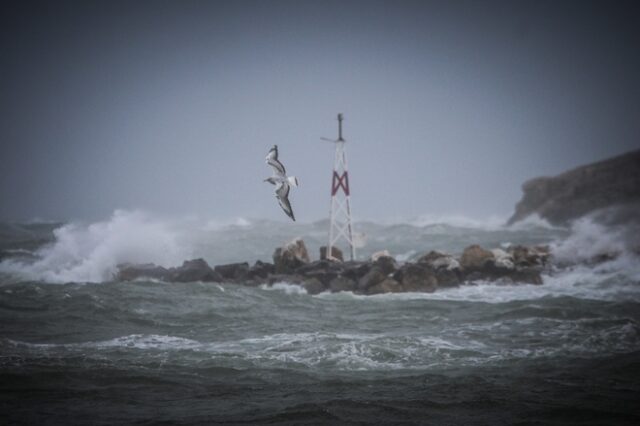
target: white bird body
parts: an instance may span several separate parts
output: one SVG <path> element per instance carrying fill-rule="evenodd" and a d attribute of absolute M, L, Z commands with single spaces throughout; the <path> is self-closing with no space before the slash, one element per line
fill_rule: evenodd
<path fill-rule="evenodd" d="M 298 182 L 296 176 L 286 176 L 286 170 L 282 164 L 278 159 L 278 149 L 276 144 L 271 149 L 266 157 L 266 163 L 273 168 L 273 175 L 263 181 L 265 181 L 275 185 L 275 195 L 278 200 L 279 204 L 283 210 L 291 219 L 295 221 L 295 218 L 288 197 L 291 186 L 298 187 Z"/>

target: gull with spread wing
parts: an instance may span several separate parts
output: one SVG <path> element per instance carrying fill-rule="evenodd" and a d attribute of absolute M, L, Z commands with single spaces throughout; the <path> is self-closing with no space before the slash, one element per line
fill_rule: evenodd
<path fill-rule="evenodd" d="M 275 185 L 275 195 L 278 200 L 279 204 L 283 210 L 291 219 L 295 221 L 295 218 L 288 197 L 291 186 L 297 187 L 298 183 L 297 178 L 294 176 L 287 177 L 285 168 L 278 159 L 278 149 L 276 144 L 270 150 L 266 158 L 266 163 L 272 167 L 274 172 L 272 176 L 264 180 L 265 181 Z"/>

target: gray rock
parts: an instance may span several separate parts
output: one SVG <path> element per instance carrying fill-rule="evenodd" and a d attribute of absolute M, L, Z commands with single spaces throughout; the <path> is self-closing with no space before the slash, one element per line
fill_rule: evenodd
<path fill-rule="evenodd" d="M 418 259 L 417 263 L 427 266 L 431 269 L 435 275 L 439 288 L 455 287 L 462 283 L 462 277 L 460 263 L 451 255 L 435 251 L 431 251 Z"/>
<path fill-rule="evenodd" d="M 302 239 L 296 239 L 275 250 L 273 256 L 275 268 L 275 272 L 279 274 L 286 273 L 290 273 L 302 266 L 310 262 L 310 260 L 307 249 Z"/>
<path fill-rule="evenodd" d="M 350 291 L 352 292 L 356 291 L 357 287 L 356 281 L 343 276 L 338 276 L 332 280 L 329 284 L 329 290 L 332 292 Z"/>
<path fill-rule="evenodd" d="M 389 277 L 381 282 L 373 286 L 368 289 L 367 294 L 371 295 L 387 293 L 396 293 L 402 291 L 402 286 L 394 279 Z"/>
<path fill-rule="evenodd" d="M 251 279 L 265 279 L 271 274 L 275 273 L 275 266 L 271 263 L 263 262 L 259 260 L 248 270 L 248 277 Z"/>
<path fill-rule="evenodd" d="M 194 260 L 184 261 L 182 266 L 177 268 L 172 268 L 169 270 L 170 274 L 170 280 L 176 282 L 191 282 L 195 281 L 212 282 L 222 282 L 223 280 L 222 276 L 214 270 L 202 259 L 196 259 Z"/>
<path fill-rule="evenodd" d="M 501 249 L 497 248 L 492 250 L 491 251 L 494 257 L 494 263 L 497 268 L 500 268 L 505 270 L 510 271 L 515 269 L 515 263 L 514 259 L 512 255 Z"/>
<path fill-rule="evenodd" d="M 467 273 L 484 269 L 488 263 L 492 263 L 495 259 L 492 252 L 484 249 L 478 245 L 471 245 L 464 249 L 460 262 L 461 268 Z"/>
<path fill-rule="evenodd" d="M 397 267 L 397 264 L 394 258 L 390 256 L 379 256 L 373 263 L 374 267 L 378 268 L 384 273 L 388 275 L 396 271 Z"/>
<path fill-rule="evenodd" d="M 340 261 L 340 262 L 344 261 L 343 253 L 338 247 L 332 246 L 331 254 L 334 260 Z M 322 246 L 321 248 L 320 246 L 320 259 L 323 260 L 327 258 L 326 253 L 327 255 L 327 248 L 326 246 Z"/>
<path fill-rule="evenodd" d="M 530 268 L 520 268 L 516 270 L 511 274 L 510 273 L 510 278 L 515 282 L 525 283 L 539 285 L 543 284 L 541 273 L 539 268 L 528 267 Z"/>
<path fill-rule="evenodd" d="M 164 281 L 168 281 L 171 273 L 165 268 L 156 265 L 152 263 L 148 263 L 146 264 L 125 264 L 117 265 L 118 271 L 114 278 L 117 281 L 131 281 L 142 278 L 147 278 L 156 279 Z"/>
<path fill-rule="evenodd" d="M 343 270 L 341 275 L 355 281 L 359 281 L 363 277 L 371 270 L 372 264 L 368 262 L 358 262 L 353 261 L 349 262 L 345 262 L 343 265 Z"/>
<path fill-rule="evenodd" d="M 613 205 L 624 205 L 640 201 L 640 149 L 623 155 L 606 160 L 576 168 L 554 177 L 541 177 L 525 182 L 522 187 L 523 191 L 523 196 L 516 206 L 515 211 L 507 224 L 512 224 L 525 218 L 534 213 L 556 225 L 566 225 L 570 221 L 593 211 Z"/>
<path fill-rule="evenodd" d="M 214 271 L 218 273 L 222 278 L 230 280 L 239 280 L 246 279 L 249 274 L 249 265 L 246 261 L 241 263 L 235 263 L 222 265 L 218 265 L 214 267 Z"/>
<path fill-rule="evenodd" d="M 373 286 L 383 281 L 387 278 L 388 274 L 386 274 L 380 269 L 376 267 L 373 267 L 362 277 L 358 281 L 357 290 L 361 293 L 368 293 L 368 289 Z"/>
<path fill-rule="evenodd" d="M 307 292 L 309 294 L 313 295 L 318 294 L 324 292 L 327 288 L 318 278 L 313 277 L 305 279 L 303 286 Z"/>
<path fill-rule="evenodd" d="M 549 246 L 526 247 L 526 246 L 517 245 L 509 247 L 507 251 L 512 257 L 516 267 L 523 267 L 544 266 L 547 262 L 550 256 Z"/>
<path fill-rule="evenodd" d="M 399 282 L 400 282 L 403 290 L 409 292 L 434 292 L 438 285 L 436 277 L 432 269 L 425 265 L 417 263 L 407 263 L 394 274 L 394 279 Z"/>
<path fill-rule="evenodd" d="M 435 251 L 431 251 L 418 259 L 416 263 L 423 263 L 429 265 L 432 269 L 437 270 L 445 269 L 451 271 L 460 269 L 460 263 L 453 256 L 439 252 Z"/>

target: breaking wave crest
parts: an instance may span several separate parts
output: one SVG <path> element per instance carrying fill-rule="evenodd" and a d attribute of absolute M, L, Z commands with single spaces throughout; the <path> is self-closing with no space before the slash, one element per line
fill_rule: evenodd
<path fill-rule="evenodd" d="M 145 212 L 118 210 L 107 220 L 91 224 L 69 223 L 54 230 L 53 242 L 25 255 L 28 259 L 11 258 L 0 261 L 0 273 L 10 274 L 22 280 L 35 280 L 53 283 L 74 282 L 101 282 L 110 280 L 119 263 L 154 263 L 166 267 L 177 266 L 184 260 L 201 257 L 212 265 L 245 261 L 270 260 L 274 248 L 295 237 L 303 237 L 312 256 L 324 242 L 325 227 L 322 222 L 307 224 L 294 224 L 264 221 L 250 221 L 240 217 L 231 221 L 205 220 L 197 218 L 170 219 L 158 217 Z M 621 224 L 610 218 L 621 216 L 610 212 L 601 212 L 576 221 L 569 230 L 553 227 L 538 217 L 531 217 L 527 221 L 508 227 L 503 225 L 503 218 L 495 217 L 482 221 L 459 216 L 424 216 L 406 225 L 390 224 L 384 225 L 368 223 L 356 224 L 356 228 L 369 234 L 369 244 L 358 252 L 362 260 L 378 250 L 388 249 L 399 262 L 409 261 L 432 249 L 458 254 L 469 244 L 479 244 L 488 247 L 512 244 L 550 244 L 555 259 L 562 264 L 589 264 L 600 272 L 618 270 L 634 277 L 640 276 L 637 265 L 640 229 L 636 221 L 629 224 L 628 214 Z M 594 259 L 607 262 L 596 265 L 590 264 Z M 14 250 L 4 253 L 23 254 Z"/>
<path fill-rule="evenodd" d="M 178 264 L 192 255 L 178 228 L 169 222 L 160 220 L 140 211 L 119 211 L 115 212 L 109 220 L 86 225 L 71 223 L 54 230 L 55 242 L 38 250 L 36 254 L 38 260 L 32 263 L 22 263 L 7 261 L 0 264 L 0 270 L 6 273 L 15 273 L 33 280 L 42 280 L 55 283 L 66 282 L 102 282 L 110 279 L 118 264 L 127 262 L 138 263 L 152 262 L 169 266 Z"/>
<path fill-rule="evenodd" d="M 628 352 L 640 348 L 640 328 L 634 320 L 625 318 L 615 320 L 534 318 L 504 319 L 487 323 L 450 325 L 438 330 L 436 334 L 422 333 L 410 334 L 306 332 L 294 333 L 278 333 L 227 341 L 209 342 L 168 335 L 129 335 L 103 341 L 62 344 L 46 344 L 7 340 L 0 343 L 6 353 L 26 351 L 68 357 L 89 353 L 118 352 L 119 356 L 135 357 L 142 353 L 147 357 L 154 352 L 168 356 L 172 353 L 182 353 L 181 362 L 188 363 L 194 362 L 225 366 L 232 360 L 234 366 L 261 368 L 289 368 L 297 366 L 306 369 L 336 373 L 347 371 L 425 370 L 450 366 L 494 364 L 507 360 L 527 359 L 564 356 L 584 356 L 605 351 Z M 538 345 L 531 345 L 530 341 L 540 341 Z"/>

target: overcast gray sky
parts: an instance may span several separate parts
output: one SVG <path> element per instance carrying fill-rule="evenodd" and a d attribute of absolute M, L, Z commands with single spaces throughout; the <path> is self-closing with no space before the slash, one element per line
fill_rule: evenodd
<path fill-rule="evenodd" d="M 361 219 L 393 219 L 427 214 L 508 215 L 520 197 L 522 181 L 640 148 L 640 17 L 632 2 L 367 2 L 291 1 L 176 2 L 137 2 L 26 3 L 3 8 L 1 21 L 0 220 L 105 218 L 118 208 L 226 219 L 238 216 L 287 220 L 263 179 L 271 173 L 263 159 L 272 144 L 279 144 L 281 162 L 301 181 L 291 198 L 298 221 L 312 221 L 328 216 L 333 146 L 318 139 L 337 135 L 336 113 L 344 113 L 354 215 Z"/>

